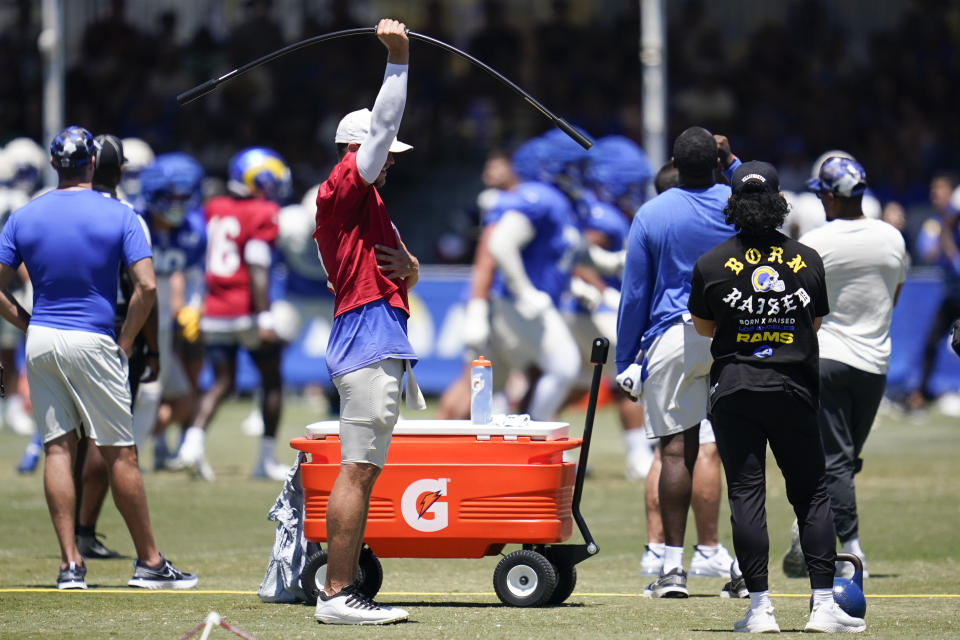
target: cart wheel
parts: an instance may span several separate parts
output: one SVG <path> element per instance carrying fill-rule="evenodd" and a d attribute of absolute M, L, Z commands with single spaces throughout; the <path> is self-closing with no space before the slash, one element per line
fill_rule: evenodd
<path fill-rule="evenodd" d="M 537 607 L 547 603 L 557 586 L 557 573 L 548 559 L 538 552 L 523 549 L 510 553 L 499 562 L 494 573 L 493 582 L 496 594 L 503 603 L 519 607 Z"/>
<path fill-rule="evenodd" d="M 555 558 L 550 558 L 557 575 L 557 585 L 553 593 L 546 603 L 548 605 L 558 605 L 566 601 L 575 589 L 577 580 L 577 574 L 575 565 L 565 560 L 559 560 Z"/>
<path fill-rule="evenodd" d="M 311 605 L 315 605 L 317 601 L 319 593 L 325 582 L 326 575 L 327 553 L 325 550 L 319 550 L 308 558 L 300 575 L 300 585 L 306 597 L 306 602 Z"/>
<path fill-rule="evenodd" d="M 383 575 L 383 571 L 381 563 L 370 547 L 364 545 L 359 556 L 359 576 L 358 585 L 360 592 L 372 599 L 377 594 L 382 585 Z"/>

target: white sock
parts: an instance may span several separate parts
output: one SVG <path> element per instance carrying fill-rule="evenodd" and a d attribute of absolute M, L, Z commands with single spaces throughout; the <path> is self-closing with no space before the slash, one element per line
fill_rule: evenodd
<path fill-rule="evenodd" d="M 828 604 L 834 602 L 832 589 L 813 589 L 812 592 L 814 606 L 821 604 Z"/>
<path fill-rule="evenodd" d="M 645 429 L 641 428 L 633 428 L 623 430 L 623 436 L 626 450 L 628 454 L 643 447 L 649 449 L 649 440 L 646 436 Z"/>
<path fill-rule="evenodd" d="M 264 436 L 261 440 L 260 447 L 260 459 L 274 461 L 275 443 L 275 438 L 273 437 Z"/>
<path fill-rule="evenodd" d="M 188 442 L 190 446 L 196 446 L 202 449 L 204 448 L 205 436 L 206 434 L 203 428 L 195 426 L 191 426 L 186 431 L 184 435 L 184 442 L 185 446 Z"/>
<path fill-rule="evenodd" d="M 651 550 L 659 556 L 663 557 L 665 553 L 665 543 L 661 542 L 648 542 L 647 545 Z"/>
<path fill-rule="evenodd" d="M 773 607 L 769 597 L 769 590 L 765 590 L 758 592 L 749 592 L 750 608 L 754 610 L 765 610 Z"/>
<path fill-rule="evenodd" d="M 719 551 L 719 545 L 706 545 L 698 544 L 697 548 L 705 557 L 709 558 Z"/>
<path fill-rule="evenodd" d="M 865 557 L 858 538 L 854 537 L 847 541 L 842 543 L 842 552 L 855 555 L 861 558 Z"/>
<path fill-rule="evenodd" d="M 663 571 L 664 574 L 668 573 L 676 568 L 682 569 L 683 563 L 683 547 L 674 547 L 665 545 Z"/>

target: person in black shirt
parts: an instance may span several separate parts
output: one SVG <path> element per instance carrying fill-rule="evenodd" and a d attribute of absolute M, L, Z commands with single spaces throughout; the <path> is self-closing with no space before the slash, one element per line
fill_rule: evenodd
<path fill-rule="evenodd" d="M 828 308 L 823 264 L 817 252 L 778 232 L 789 209 L 779 190 L 779 178 L 772 164 L 751 161 L 737 168 L 732 177 L 732 194 L 724 213 L 739 234 L 702 255 L 694 266 L 689 307 L 697 333 L 712 338 L 711 352 L 714 359 L 710 374 L 709 410 L 726 476 L 735 550 L 751 602 L 745 617 L 734 625 L 735 632 L 779 632 L 769 597 L 767 570 L 769 551 L 765 506 L 765 466 L 767 441 L 785 478 L 787 494 L 799 521 L 801 541 L 813 591 L 813 607 L 805 631 L 863 631 L 865 622 L 845 614 L 832 599 L 835 556 L 833 517 L 825 484 L 825 461 L 817 420 L 819 387 L 817 330 Z"/>

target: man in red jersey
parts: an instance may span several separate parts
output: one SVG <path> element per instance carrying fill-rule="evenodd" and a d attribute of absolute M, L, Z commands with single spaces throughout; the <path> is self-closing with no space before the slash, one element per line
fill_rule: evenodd
<path fill-rule="evenodd" d="M 394 163 L 394 155 L 412 147 L 395 140 L 405 106 L 409 49 L 405 25 L 385 18 L 379 22 L 376 33 L 389 52 L 383 83 L 371 111 L 366 109 L 347 114 L 340 122 L 335 136 L 340 160 L 318 191 L 315 239 L 335 297 L 333 325 L 326 354 L 327 367 L 341 397 L 340 426 L 341 465 L 327 504 L 326 518 L 328 563 L 325 583 L 319 594 L 315 614 L 317 622 L 336 624 L 383 624 L 405 620 L 408 612 L 378 604 L 357 589 L 355 582 L 371 492 L 386 458 L 393 428 L 398 418 L 402 376 L 407 373 L 407 407 L 426 408 L 410 367 L 417 358 L 407 338 L 408 290 L 417 282 L 419 265 L 406 249 L 376 189 L 384 184 L 388 168 Z"/>
<path fill-rule="evenodd" d="M 240 152 L 230 162 L 228 173 L 230 194 L 210 199 L 205 208 L 207 224 L 206 295 L 200 324 L 206 347 L 206 356 L 213 369 L 214 383 L 201 399 L 191 426 L 187 430 L 178 454 L 179 462 L 207 480 L 213 480 L 214 474 L 205 457 L 204 444 L 205 433 L 219 405 L 233 391 L 238 347 L 243 347 L 249 352 L 260 374 L 264 428 L 259 457 L 252 473 L 253 477 L 283 480 L 288 470 L 273 457 L 282 404 L 282 384 L 280 370 L 281 345 L 276 335 L 268 297 L 268 287 L 272 248 L 278 233 L 279 204 L 289 196 L 291 181 L 289 169 L 277 152 L 255 146 Z"/>

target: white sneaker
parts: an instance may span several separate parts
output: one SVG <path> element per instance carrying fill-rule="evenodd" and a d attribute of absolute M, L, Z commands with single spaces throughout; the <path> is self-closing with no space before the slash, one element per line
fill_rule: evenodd
<path fill-rule="evenodd" d="M 866 625 L 863 619 L 851 616 L 845 612 L 834 602 L 815 604 L 811 612 L 809 620 L 804 629 L 805 632 L 842 633 L 857 633 L 866 630 Z"/>
<path fill-rule="evenodd" d="M 36 429 L 34 419 L 24 410 L 22 398 L 18 395 L 12 395 L 6 399 L 4 420 L 5 424 L 14 432 L 19 435 L 26 436 L 31 436 Z"/>
<path fill-rule="evenodd" d="M 663 555 L 658 554 L 646 544 L 644 553 L 641 560 L 641 575 L 657 577 L 660 575 L 664 561 Z"/>
<path fill-rule="evenodd" d="M 349 585 L 333 596 L 328 596 L 321 590 L 318 596 L 314 617 L 317 622 L 327 624 L 376 625 L 394 623 L 407 619 L 408 614 L 405 610 L 378 604 L 371 599 L 356 591 L 354 585 Z"/>
<path fill-rule="evenodd" d="M 289 467 L 283 465 L 272 458 L 267 459 L 261 458 L 255 466 L 250 477 L 257 479 L 268 479 L 275 481 L 282 482 L 286 480 L 289 471 Z"/>
<path fill-rule="evenodd" d="M 745 617 L 734 624 L 734 632 L 755 633 L 779 633 L 780 629 L 773 614 L 774 610 L 773 607 L 762 609 L 753 609 L 748 607 Z"/>
<path fill-rule="evenodd" d="M 251 437 L 262 436 L 264 432 L 264 424 L 261 412 L 258 407 L 254 407 L 250 414 L 242 421 L 241 426 L 244 434 Z"/>
<path fill-rule="evenodd" d="M 730 568 L 734 561 L 726 548 L 721 544 L 712 554 L 707 555 L 699 545 L 695 546 L 690 566 L 689 574 L 693 576 L 704 577 L 720 577 L 725 578 L 730 576 Z"/>
<path fill-rule="evenodd" d="M 215 475 L 211 466 L 205 456 L 205 452 L 202 439 L 194 439 L 186 437 L 180 447 L 175 460 L 172 465 L 176 468 L 181 468 L 188 469 L 196 476 L 206 481 L 211 482 L 215 481 Z"/>

